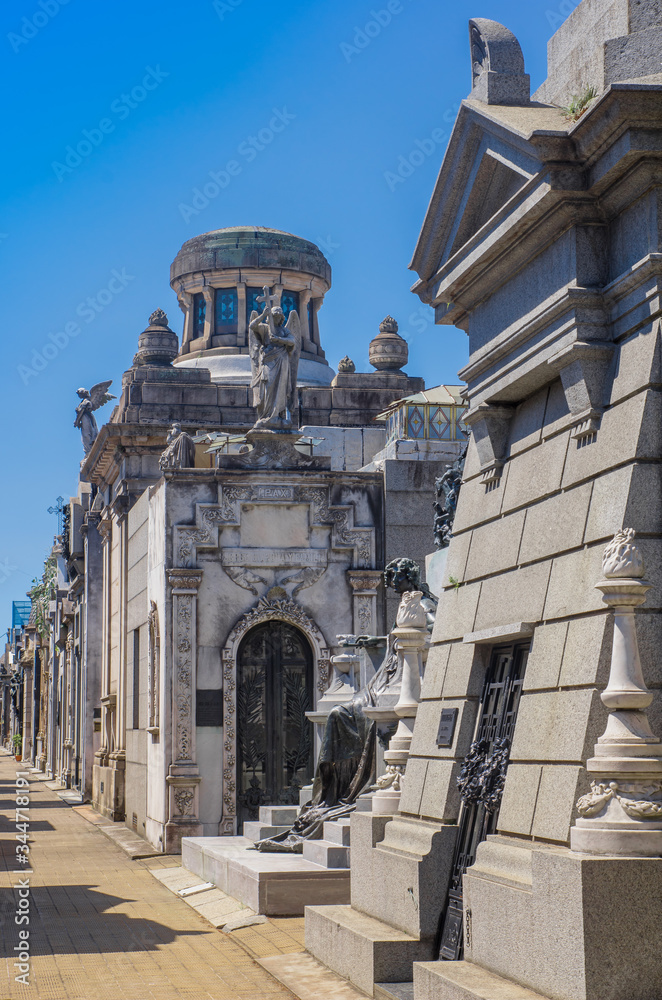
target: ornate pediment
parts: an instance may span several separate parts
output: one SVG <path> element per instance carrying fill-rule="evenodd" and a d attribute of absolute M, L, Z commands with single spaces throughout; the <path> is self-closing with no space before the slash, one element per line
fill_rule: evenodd
<path fill-rule="evenodd" d="M 484 154 L 477 168 L 462 211 L 457 218 L 448 255 L 450 257 L 468 242 L 524 185 L 527 181 L 528 177 L 488 149 Z"/>

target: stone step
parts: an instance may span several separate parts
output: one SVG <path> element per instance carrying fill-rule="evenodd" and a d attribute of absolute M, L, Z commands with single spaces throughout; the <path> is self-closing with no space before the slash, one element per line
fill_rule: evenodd
<path fill-rule="evenodd" d="M 451 962 L 447 961 L 419 962 L 414 964 L 414 988 L 416 1000 L 435 1000 L 443 996 L 445 1000 L 547 1000 L 539 994 L 466 961 Z"/>
<path fill-rule="evenodd" d="M 283 826 L 289 829 L 296 821 L 299 809 L 297 806 L 261 806 L 259 809 L 259 822 L 265 825 L 272 826 Z"/>
<path fill-rule="evenodd" d="M 330 869 L 350 869 L 350 847 L 324 840 L 305 840 L 303 847 L 303 859 Z"/>
<path fill-rule="evenodd" d="M 243 824 L 243 836 L 254 842 L 268 838 L 272 838 L 288 831 L 290 826 L 281 826 L 265 825 L 258 821 L 248 821 Z"/>
<path fill-rule="evenodd" d="M 374 988 L 374 1000 L 414 1000 L 414 987 L 413 982 L 406 982 L 404 983 L 375 983 Z"/>
<path fill-rule="evenodd" d="M 313 905 L 306 909 L 306 949 L 319 961 L 372 997 L 375 982 L 386 983 L 409 982 L 412 978 L 413 962 L 428 961 L 433 957 L 434 941 L 422 941 L 392 927 L 349 906 L 335 905 L 319 906 Z"/>
<path fill-rule="evenodd" d="M 313 783 L 302 787 L 300 791 L 299 801 L 300 807 L 304 807 L 312 800 L 313 794 Z"/>
<path fill-rule="evenodd" d="M 323 839 L 332 843 L 339 844 L 346 847 L 350 847 L 350 818 L 324 822 L 323 827 Z"/>

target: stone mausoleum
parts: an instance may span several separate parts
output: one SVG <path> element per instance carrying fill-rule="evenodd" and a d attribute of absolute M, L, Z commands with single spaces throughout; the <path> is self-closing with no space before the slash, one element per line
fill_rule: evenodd
<path fill-rule="evenodd" d="M 321 346 L 319 313 L 331 283 L 331 267 L 315 245 L 291 234 L 265 228 L 235 227 L 198 236 L 184 245 L 172 264 L 171 282 L 185 316 L 181 345 L 162 309 L 152 313 L 107 424 L 89 431 L 91 442 L 81 466 L 79 495 L 63 506 L 64 523 L 44 574 L 46 624 L 16 630 L 12 658 L 29 693 L 21 716 L 26 755 L 113 820 L 125 823 L 159 850 L 178 851 L 182 835 L 216 836 L 236 833 L 268 803 L 293 807 L 313 777 L 317 748 L 311 718 L 329 685 L 339 634 L 383 634 L 398 605 L 383 592 L 382 569 L 389 560 L 407 554 L 423 565 L 432 545 L 434 479 L 457 458 L 464 439 L 460 389 L 429 406 L 425 434 L 387 435 L 383 415 L 395 404 L 425 390 L 424 380 L 405 374 L 408 350 L 393 317 L 387 316 L 368 344 L 372 371 L 360 373 L 347 356 L 333 372 Z M 245 437 L 257 420 L 248 324 L 266 287 L 288 321 L 297 314 L 300 350 L 292 407 L 294 447 L 257 461 Z M 164 464 L 162 457 L 174 423 L 192 442 L 193 460 Z M 83 414 L 107 398 L 108 382 L 80 394 Z"/>

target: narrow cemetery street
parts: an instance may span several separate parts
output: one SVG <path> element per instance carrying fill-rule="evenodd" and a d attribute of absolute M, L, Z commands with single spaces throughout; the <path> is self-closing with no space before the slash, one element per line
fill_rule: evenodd
<path fill-rule="evenodd" d="M 23 998 L 43 1000 L 122 1000 L 173 1000 L 186 997 L 197 1000 L 268 1000 L 292 995 L 256 963 L 242 947 L 211 925 L 156 879 L 149 869 L 179 866 L 180 858 L 164 857 L 133 860 L 33 775 L 29 775 L 29 807 L 19 806 L 29 818 L 29 865 L 16 864 L 17 833 L 16 824 L 16 773 L 22 766 L 6 754 L 0 755 L 0 808 L 2 839 L 2 892 L 0 896 L 0 921 L 2 928 L 2 975 L 0 1000 Z M 26 940 L 29 946 L 29 969 L 26 986 L 14 978 L 23 971 L 14 965 Z M 19 886 L 29 884 L 29 892 Z"/>

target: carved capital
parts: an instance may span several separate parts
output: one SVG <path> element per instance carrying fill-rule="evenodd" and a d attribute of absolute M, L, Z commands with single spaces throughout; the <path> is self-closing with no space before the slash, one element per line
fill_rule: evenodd
<path fill-rule="evenodd" d="M 374 595 L 383 581 L 383 575 L 381 571 L 360 571 L 360 572 L 349 570 L 346 574 L 351 587 L 355 595 L 362 593 Z"/>
<path fill-rule="evenodd" d="M 203 574 L 202 570 L 196 571 L 185 569 L 168 569 L 167 572 L 168 581 L 173 589 L 173 594 L 196 593 L 202 580 Z"/>

